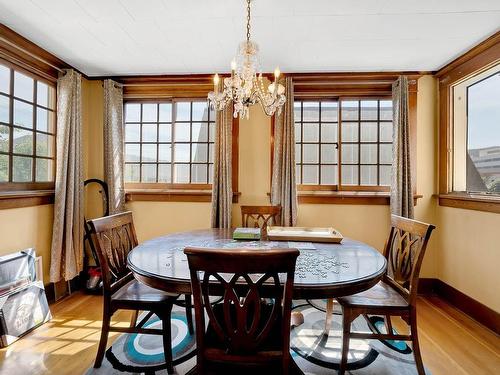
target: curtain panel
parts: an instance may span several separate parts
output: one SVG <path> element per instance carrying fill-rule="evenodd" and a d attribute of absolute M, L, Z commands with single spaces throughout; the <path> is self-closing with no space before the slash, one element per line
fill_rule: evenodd
<path fill-rule="evenodd" d="M 104 81 L 104 125 L 103 129 L 104 149 L 104 164 L 105 180 L 108 186 L 109 194 L 109 199 L 108 204 L 110 215 L 124 211 L 125 207 L 124 181 L 123 144 L 124 139 L 123 134 L 123 88 L 117 83 L 112 80 L 108 79 Z"/>
<path fill-rule="evenodd" d="M 408 78 L 405 76 L 400 76 L 397 81 L 393 83 L 392 89 L 393 103 L 393 156 L 390 205 L 392 214 L 410 218 L 413 218 L 414 214 L 413 191 L 411 172 L 410 147 L 409 111 L 408 90 Z"/>
<path fill-rule="evenodd" d="M 232 217 L 232 200 L 233 196 L 232 185 L 232 145 L 233 107 L 232 102 L 222 111 L 216 111 L 216 134 L 214 148 L 214 156 L 212 194 L 211 221 L 212 228 L 230 228 Z M 220 92 L 224 89 L 221 81 L 219 88 Z"/>
<path fill-rule="evenodd" d="M 295 150 L 294 117 L 294 101 L 293 82 L 291 77 L 287 77 L 285 83 L 285 90 L 286 100 L 281 114 L 275 116 L 274 133 L 274 145 L 271 192 L 271 204 L 282 206 L 281 221 L 281 225 L 288 226 L 292 226 L 296 225 L 297 217 L 297 192 L 295 170 Z"/>
<path fill-rule="evenodd" d="M 56 139 L 57 151 L 53 231 L 51 251 L 50 282 L 58 282 L 62 280 L 70 280 L 79 274 L 83 268 L 83 228 L 84 218 L 83 193 L 81 111 L 81 75 L 73 70 L 67 70 L 59 75 L 57 86 L 57 134 Z"/>

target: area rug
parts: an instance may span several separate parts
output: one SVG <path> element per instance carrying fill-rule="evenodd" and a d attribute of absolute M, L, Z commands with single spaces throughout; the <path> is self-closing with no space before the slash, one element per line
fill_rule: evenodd
<path fill-rule="evenodd" d="M 306 375 L 330 375 L 336 372 L 340 358 L 341 342 L 341 311 L 335 310 L 330 332 L 327 338 L 322 335 L 325 319 L 326 300 L 315 300 L 313 301 L 294 301 L 293 311 L 302 313 L 305 323 L 291 330 L 291 356 Z M 136 334 L 122 334 L 107 351 L 102 366 L 98 369 L 90 368 L 85 375 L 114 375 L 126 373 L 167 375 L 163 354 L 163 344 L 160 336 Z M 351 339 L 348 366 L 347 373 L 353 375 L 412 375 L 417 374 L 411 348 L 404 341 L 359 340 Z M 180 375 L 185 374 L 195 366 L 195 334 L 190 335 L 187 328 L 187 322 L 183 308 L 175 307 L 172 314 L 172 340 L 175 372 Z M 361 317 L 353 322 L 353 330 L 366 331 L 370 329 Z M 145 326 L 152 328 L 161 328 L 161 321 L 154 315 Z M 383 319 L 374 316 L 372 322 L 383 331 Z"/>

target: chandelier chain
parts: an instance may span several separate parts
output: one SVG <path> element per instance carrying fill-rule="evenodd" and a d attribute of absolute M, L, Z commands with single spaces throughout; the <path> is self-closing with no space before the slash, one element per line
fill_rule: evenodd
<path fill-rule="evenodd" d="M 247 36 L 247 41 L 250 41 L 250 28 L 251 14 L 250 1 L 252 0 L 247 0 L 247 33 L 246 38 Z"/>

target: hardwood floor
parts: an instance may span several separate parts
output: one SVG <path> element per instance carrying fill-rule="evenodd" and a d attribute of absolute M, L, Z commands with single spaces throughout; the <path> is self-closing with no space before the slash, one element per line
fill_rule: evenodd
<path fill-rule="evenodd" d="M 0 349 L 0 374 L 11 375 L 66 374 L 76 375 L 84 373 L 93 363 L 99 338 L 101 321 L 101 297 L 75 293 L 74 295 L 50 306 L 54 319 L 7 348 Z M 419 331 L 424 364 L 428 367 L 433 375 L 454 375 L 471 374 L 475 375 L 500 374 L 500 338 L 496 335 L 437 297 L 419 297 L 418 303 Z M 115 315 L 113 324 L 127 326 L 131 315 L 127 311 Z M 397 329 L 402 332 L 405 326 L 400 322 L 394 322 Z"/>

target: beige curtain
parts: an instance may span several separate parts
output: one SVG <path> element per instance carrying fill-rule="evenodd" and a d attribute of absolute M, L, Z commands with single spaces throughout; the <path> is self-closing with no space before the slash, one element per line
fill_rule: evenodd
<path fill-rule="evenodd" d="M 392 170 L 391 193 L 391 212 L 396 215 L 413 218 L 414 214 L 413 195 L 413 189 L 411 175 L 410 144 L 409 112 L 408 93 L 408 80 L 406 76 L 400 76 L 397 81 L 393 83 L 392 89 L 393 103 L 393 159 Z"/>
<path fill-rule="evenodd" d="M 286 77 L 285 88 L 286 101 L 280 115 L 276 115 L 275 120 L 273 165 L 272 172 L 271 203 L 274 205 L 281 205 L 282 209 L 281 220 L 281 224 L 285 226 L 292 226 L 296 225 L 297 215 L 297 198 L 295 168 L 295 146 L 294 123 L 294 102 L 293 83 L 291 77 Z"/>
<path fill-rule="evenodd" d="M 124 183 L 123 172 L 124 168 L 123 159 L 123 91 L 122 87 L 112 80 L 108 79 L 104 81 L 104 127 L 103 131 L 104 145 L 104 164 L 105 180 L 108 186 L 109 194 L 109 201 L 108 203 L 110 214 L 120 213 L 124 211 L 125 198 L 124 191 Z"/>
<path fill-rule="evenodd" d="M 212 198 L 211 224 L 213 228 L 230 228 L 232 216 L 232 126 L 233 122 L 232 111 L 233 106 L 231 102 L 223 111 L 216 111 L 216 135 L 214 149 L 213 181 Z M 219 90 L 223 90 L 222 81 L 219 86 Z"/>
<path fill-rule="evenodd" d="M 57 282 L 63 280 L 70 280 L 76 276 L 83 270 L 83 194 L 81 116 L 81 75 L 73 70 L 68 70 L 60 75 L 57 84 L 57 150 L 53 233 L 51 251 L 50 282 Z"/>

